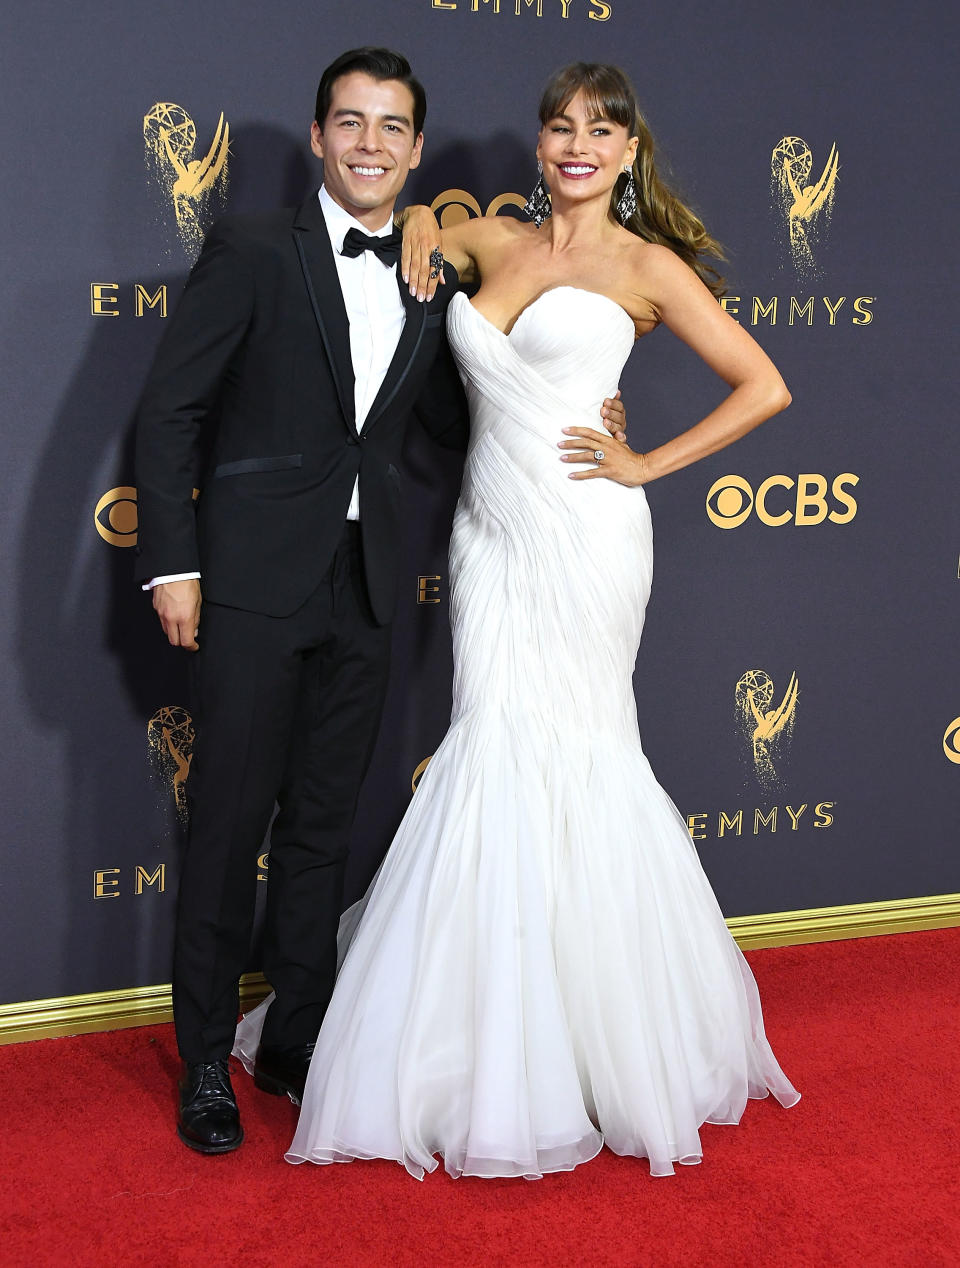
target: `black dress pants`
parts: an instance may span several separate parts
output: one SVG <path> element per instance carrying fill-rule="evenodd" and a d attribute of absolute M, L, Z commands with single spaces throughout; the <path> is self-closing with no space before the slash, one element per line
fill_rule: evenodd
<path fill-rule="evenodd" d="M 174 1014 L 180 1055 L 188 1062 L 215 1061 L 230 1054 L 237 1016 L 239 981 L 249 953 L 256 897 L 257 852 L 278 805 L 271 835 L 263 969 L 277 996 L 264 1021 L 263 1044 L 294 1048 L 315 1038 L 333 989 L 336 970 L 336 942 L 349 837 L 359 793 L 379 728 L 389 669 L 389 628 L 375 624 L 367 599 L 358 524 L 348 523 L 329 570 L 315 592 L 293 616 L 277 618 L 207 603 L 202 607 L 198 650 L 193 661 L 194 752 L 187 784 L 190 825 L 179 890 L 174 957 Z"/>

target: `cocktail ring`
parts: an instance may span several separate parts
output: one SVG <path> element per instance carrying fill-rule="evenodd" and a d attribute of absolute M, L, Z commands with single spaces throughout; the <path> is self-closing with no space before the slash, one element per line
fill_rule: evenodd
<path fill-rule="evenodd" d="M 431 271 L 429 275 L 431 279 L 437 278 L 444 266 L 444 257 L 439 247 L 433 249 L 428 260 L 431 266 Z"/>
<path fill-rule="evenodd" d="M 601 449 L 595 450 L 593 455 L 596 462 L 601 463 L 605 457 L 605 452 Z"/>

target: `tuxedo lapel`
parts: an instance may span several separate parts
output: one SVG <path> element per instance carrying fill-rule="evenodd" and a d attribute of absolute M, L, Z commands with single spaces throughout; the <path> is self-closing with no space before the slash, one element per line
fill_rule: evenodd
<path fill-rule="evenodd" d="M 344 420 L 351 435 L 355 435 L 355 412 L 354 381 L 348 321 L 332 247 L 318 196 L 314 192 L 300 208 L 294 222 L 293 235 L 307 291 L 331 369 Z"/>
<path fill-rule="evenodd" d="M 364 432 L 376 424 L 401 386 L 414 360 L 422 339 L 428 306 L 410 295 L 409 288 L 403 281 L 398 266 L 397 279 L 401 297 L 405 310 L 405 321 L 397 347 L 376 397 L 371 406 L 364 424 Z"/>

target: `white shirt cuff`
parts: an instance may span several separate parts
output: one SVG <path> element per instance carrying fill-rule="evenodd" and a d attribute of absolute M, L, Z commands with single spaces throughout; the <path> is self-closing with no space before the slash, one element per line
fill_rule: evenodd
<path fill-rule="evenodd" d="M 200 579 L 200 572 L 189 572 L 187 573 L 165 575 L 153 578 L 141 587 L 143 591 L 148 591 L 160 584 L 170 583 L 182 580 L 193 579 Z"/>

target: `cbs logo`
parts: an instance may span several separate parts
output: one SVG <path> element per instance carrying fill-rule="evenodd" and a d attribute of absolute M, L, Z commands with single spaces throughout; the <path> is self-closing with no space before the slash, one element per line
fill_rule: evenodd
<path fill-rule="evenodd" d="M 101 497 L 96 505 L 94 519 L 96 530 L 105 541 L 116 547 L 131 547 L 136 545 L 138 525 L 137 492 L 134 487 L 120 486 L 110 490 Z"/>
<path fill-rule="evenodd" d="M 441 227 L 450 227 L 474 217 L 490 217 L 498 215 L 503 207 L 512 206 L 523 210 L 526 201 L 521 195 L 509 192 L 500 194 L 491 201 L 484 212 L 476 198 L 466 190 L 454 188 L 443 192 L 436 197 L 431 204 L 431 209 L 436 215 Z"/>
<path fill-rule="evenodd" d="M 433 755 L 430 755 L 421 761 L 417 766 L 412 775 L 411 784 L 412 792 L 416 792 L 419 783 L 422 775 L 431 761 Z"/>
<path fill-rule="evenodd" d="M 721 529 L 733 529 L 743 524 L 753 511 L 762 523 L 769 526 L 780 526 L 791 523 L 797 526 L 813 526 L 828 520 L 837 524 L 850 523 L 859 509 L 856 500 L 848 490 L 859 484 L 859 477 L 851 473 L 841 473 L 828 484 L 827 478 L 819 474 L 800 474 L 795 478 L 779 474 L 769 476 L 754 490 L 746 479 L 738 475 L 728 475 L 716 480 L 709 490 L 706 499 L 706 511 L 711 522 Z"/>

